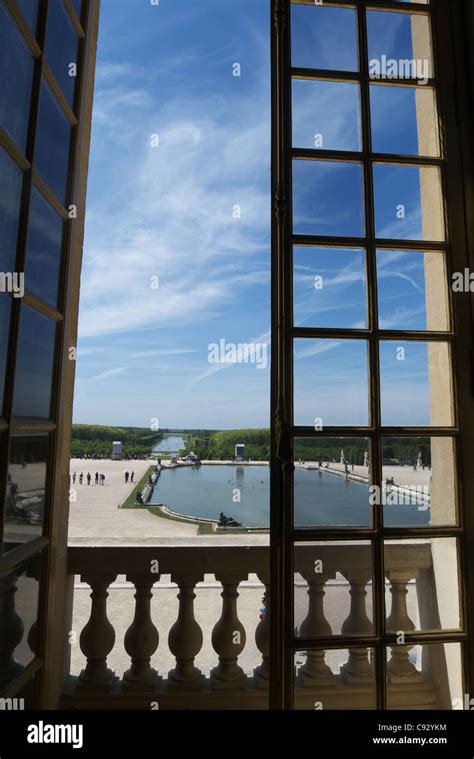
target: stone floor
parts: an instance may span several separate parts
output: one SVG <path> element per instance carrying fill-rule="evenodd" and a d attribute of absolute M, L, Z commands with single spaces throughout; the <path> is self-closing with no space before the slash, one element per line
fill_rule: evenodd
<path fill-rule="evenodd" d="M 135 485 L 153 462 L 145 460 L 129 462 L 107 460 L 103 461 L 72 459 L 70 469 L 71 475 L 75 470 L 78 476 L 82 470 L 84 474 L 83 484 L 76 483 L 77 502 L 70 504 L 69 537 L 70 542 L 77 538 L 104 539 L 108 538 L 121 539 L 126 542 L 136 539 L 147 540 L 163 537 L 197 535 L 197 526 L 161 518 L 149 513 L 146 509 L 119 509 L 134 487 L 133 483 L 125 483 L 123 474 L 126 470 L 135 472 Z M 96 471 L 105 473 L 105 486 L 94 485 L 94 475 Z M 92 484 L 87 486 L 86 477 L 87 471 L 92 473 Z"/>

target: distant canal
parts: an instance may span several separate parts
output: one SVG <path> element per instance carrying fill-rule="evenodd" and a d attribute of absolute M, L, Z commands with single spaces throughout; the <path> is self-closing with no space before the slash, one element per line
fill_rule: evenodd
<path fill-rule="evenodd" d="M 182 436 L 176 435 L 165 435 L 158 445 L 155 446 L 152 450 L 153 454 L 160 454 L 164 455 L 169 453 L 170 455 L 179 453 L 179 451 L 185 447 L 185 442 Z"/>
<path fill-rule="evenodd" d="M 204 466 L 163 470 L 150 503 L 164 504 L 177 513 L 217 520 L 221 511 L 248 527 L 269 527 L 269 468 L 265 466 L 203 465 Z M 313 470 L 297 469 L 295 473 L 295 521 L 297 526 L 370 526 L 369 492 L 366 485 L 327 473 Z M 416 505 L 385 506 L 385 523 L 390 526 L 429 525 L 429 511 L 420 511 Z"/>

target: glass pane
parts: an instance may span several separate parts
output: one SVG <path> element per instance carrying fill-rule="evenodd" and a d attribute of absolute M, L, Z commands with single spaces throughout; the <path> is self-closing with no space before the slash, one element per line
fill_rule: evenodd
<path fill-rule="evenodd" d="M 432 88 L 422 87 L 408 87 L 372 85 L 370 89 L 372 140 L 373 152 L 438 157 L 440 153 L 439 136 L 435 92 Z"/>
<path fill-rule="evenodd" d="M 460 643 L 435 643 L 407 647 L 401 646 L 388 649 L 386 674 L 387 686 L 387 709 L 457 710 L 472 709 L 472 703 L 469 696 L 464 697 L 462 656 Z M 435 737 L 446 736 L 446 733 L 436 733 Z M 427 740 L 430 733 L 426 732 Z"/>
<path fill-rule="evenodd" d="M 451 426 L 453 422 L 453 407 L 450 350 L 448 344 L 436 342 L 431 343 L 382 341 L 380 347 L 381 399 L 382 411 L 382 425 L 387 426 Z"/>
<path fill-rule="evenodd" d="M 304 80 L 292 79 L 292 131 L 293 147 L 335 150 L 361 151 L 361 130 L 359 85 L 351 83 Z"/>
<path fill-rule="evenodd" d="M 398 166 L 375 164 L 374 169 L 374 181 L 376 232 L 377 237 L 389 239 L 424 240 L 441 241 L 445 240 L 443 202 L 439 168 L 434 167 Z"/>
<path fill-rule="evenodd" d="M 28 23 L 33 34 L 36 34 L 37 21 L 38 17 L 38 12 L 40 0 L 16 0 L 16 4 L 21 12 L 24 18 Z"/>
<path fill-rule="evenodd" d="M 355 9 L 336 8 L 293 4 L 291 15 L 292 39 L 292 67 L 334 70 L 354 71 L 358 70 L 357 18 Z"/>
<path fill-rule="evenodd" d="M 381 79 L 406 78 L 417 79 L 419 83 L 426 84 L 429 78 L 433 78 L 432 51 L 429 17 L 424 15 L 379 11 L 367 11 L 367 20 L 369 71 L 372 77 Z"/>
<path fill-rule="evenodd" d="M 43 198 L 37 190 L 33 188 L 31 198 L 28 225 L 25 271 L 26 290 L 54 307 L 57 305 L 63 224 L 62 219 Z"/>
<path fill-rule="evenodd" d="M 0 417 L 3 413 L 4 393 L 5 377 L 8 348 L 10 321 L 11 307 L 11 301 L 10 297 L 2 293 L 0 296 Z"/>
<path fill-rule="evenodd" d="M 33 73 L 34 66 L 33 59 L 23 42 L 4 6 L 0 4 L 0 70 L 2 74 L 0 78 L 0 124 L 24 152 L 26 147 Z"/>
<path fill-rule="evenodd" d="M 38 618 L 39 587 L 41 560 L 40 556 L 35 556 L 20 567 L 5 575 L 0 576 L 0 640 L 8 645 L 2 647 L 2 666 L 0 670 L 0 694 L 4 694 L 7 686 L 18 678 L 25 668 L 34 658 L 33 650 L 38 642 L 38 633 L 36 625 Z"/>
<path fill-rule="evenodd" d="M 360 237 L 364 235 L 363 171 L 361 164 L 340 162 L 295 160 L 293 164 L 293 230 L 295 234 L 303 234 L 325 236 L 345 236 Z"/>
<path fill-rule="evenodd" d="M 461 626 L 459 590 L 457 542 L 455 538 L 433 538 L 427 539 L 396 541 L 385 541 L 384 555 L 386 582 L 386 632 L 391 633 L 422 631 L 458 630 Z"/>
<path fill-rule="evenodd" d="M 368 422 L 368 357 L 366 341 L 321 339 L 323 340 L 297 339 L 294 343 L 294 421 L 296 425 L 309 426 L 321 430 L 329 426 L 366 426 Z"/>
<path fill-rule="evenodd" d="M 33 418 L 50 418 L 50 413 L 56 329 L 56 322 L 23 305 L 21 313 L 15 382 L 13 409 L 13 416 Z"/>
<path fill-rule="evenodd" d="M 75 86 L 78 77 L 69 75 L 72 71 L 71 64 L 77 65 L 78 39 L 68 15 L 61 0 L 49 5 L 45 49 L 46 59 L 58 83 L 70 106 L 73 106 Z"/>
<path fill-rule="evenodd" d="M 1 147 L 0 150 L 0 271 L 13 273 L 15 268 L 17 238 L 23 175 L 21 170 L 17 165 Z"/>
<path fill-rule="evenodd" d="M 12 436 L 11 440 L 6 503 L 6 515 L 4 536 L 5 550 L 10 550 L 18 545 L 32 540 L 42 535 L 42 529 L 44 514 L 47 464 L 49 444 L 49 436 L 44 433 Z"/>
<path fill-rule="evenodd" d="M 377 250 L 378 309 L 380 329 L 384 329 L 448 331 L 450 324 L 447 281 L 446 261 L 444 253 L 439 251 L 429 252 L 386 250 Z"/>
<path fill-rule="evenodd" d="M 42 178 L 50 187 L 61 202 L 66 203 L 66 195 L 68 172 L 71 131 L 71 125 L 57 103 L 49 87 L 43 82 L 41 89 L 35 156 L 35 165 Z"/>
<path fill-rule="evenodd" d="M 376 708 L 375 658 L 373 649 L 361 648 L 328 650 L 317 649 L 313 651 L 295 653 L 294 708 L 298 710 L 367 710 Z"/>
<path fill-rule="evenodd" d="M 293 253 L 294 326 L 340 328 L 367 327 L 366 287 L 366 267 L 365 250 L 294 246 Z"/>
<path fill-rule="evenodd" d="M 373 634 L 372 563 L 372 548 L 369 542 L 342 542 L 299 543 L 294 546 L 294 614 L 295 636 L 315 639 L 332 635 L 359 636 L 367 636 Z"/>
<path fill-rule="evenodd" d="M 40 672 L 38 672 L 22 687 L 18 693 L 19 698 L 23 699 L 22 705 L 23 705 L 25 711 L 37 710 L 39 708 L 40 678 Z"/>
<path fill-rule="evenodd" d="M 83 0 L 72 0 L 72 3 L 78 17 L 81 21 L 82 13 Z"/>
<path fill-rule="evenodd" d="M 317 438 L 295 438 L 294 443 L 295 470 L 294 479 L 294 519 L 296 527 L 334 527 L 353 526 L 370 527 L 372 523 L 369 489 L 369 440 L 365 438 L 339 438 L 319 437 Z"/>
<path fill-rule="evenodd" d="M 390 527 L 455 525 L 457 521 L 455 443 L 453 439 L 441 437 L 430 438 L 413 437 L 415 438 L 382 438 L 383 476 L 382 492 L 377 504 L 384 504 L 384 524 Z"/>

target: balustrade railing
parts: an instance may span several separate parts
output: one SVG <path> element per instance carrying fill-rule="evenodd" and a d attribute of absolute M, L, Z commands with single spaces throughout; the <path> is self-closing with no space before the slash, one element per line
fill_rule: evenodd
<path fill-rule="evenodd" d="M 76 674 L 66 673 L 63 703 L 66 707 L 115 708 L 266 708 L 268 704 L 269 661 L 269 551 L 266 545 L 216 545 L 204 544 L 150 547 L 116 546 L 69 547 L 68 572 L 90 587 L 89 618 L 74 618 L 84 666 Z M 298 545 L 295 550 L 295 582 L 307 597 L 307 606 L 296 633 L 305 640 L 325 640 L 340 635 L 344 637 L 345 662 L 334 665 L 334 651 L 321 649 L 298 653 L 295 668 L 295 703 L 302 708 L 312 708 L 321 701 L 323 708 L 369 708 L 375 705 L 374 663 L 371 649 L 357 645 L 357 635 L 367 640 L 373 633 L 371 594 L 371 552 L 357 543 L 326 543 Z M 410 585 L 417 617 L 422 615 L 423 594 L 414 594 L 419 573 L 432 572 L 431 543 L 419 540 L 403 547 L 387 545 L 385 556 L 386 583 L 392 600 L 386 628 L 394 632 L 409 632 L 416 628 L 407 606 L 407 590 Z M 387 680 L 392 705 L 424 708 L 439 707 L 437 692 L 447 684 L 432 682 L 426 668 L 416 668 L 409 655 L 413 646 L 393 646 L 387 664 Z M 0 578 L 0 682 L 5 682 L 16 666 L 15 650 L 25 633 L 14 604 L 16 575 Z M 209 578 L 219 584 L 222 598 L 220 618 L 206 619 L 206 635 L 196 618 L 194 604 L 204 580 L 209 588 Z M 117 579 L 121 577 L 136 590 L 121 610 L 128 626 L 122 639 L 118 638 L 107 609 Z M 239 595 L 249 578 L 253 579 L 252 589 L 255 614 L 255 628 L 246 630 L 239 616 Z M 177 604 L 177 614 L 165 637 L 153 614 L 151 602 L 159 589 L 159 605 Z M 167 671 L 158 671 L 153 662 L 159 647 L 167 646 L 175 664 Z M 252 635 L 259 656 L 252 671 L 241 665 L 242 654 Z M 107 659 L 119 646 L 129 663 L 121 672 L 114 672 Z M 326 597 L 337 586 L 348 602 L 328 611 Z M 205 649 L 215 664 L 205 673 L 194 662 Z M 266 596 L 266 613 L 258 617 L 259 601 Z M 34 628 L 27 639 L 33 651 L 36 637 Z M 340 622 L 337 630 L 333 618 L 336 611 Z M 347 640 L 354 636 L 354 646 L 348 648 Z"/>

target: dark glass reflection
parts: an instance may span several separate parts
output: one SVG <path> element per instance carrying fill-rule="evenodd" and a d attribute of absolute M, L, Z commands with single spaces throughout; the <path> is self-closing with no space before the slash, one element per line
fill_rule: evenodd
<path fill-rule="evenodd" d="M 20 329 L 17 356 L 13 410 L 14 416 L 33 418 L 49 418 L 50 414 L 56 328 L 55 322 L 24 305 L 21 312 Z"/>
<path fill-rule="evenodd" d="M 358 66 L 357 18 L 355 9 L 341 8 L 294 4 L 291 9 L 292 45 L 292 67 L 332 70 L 357 71 Z"/>
<path fill-rule="evenodd" d="M 16 0 L 16 3 L 24 18 L 29 25 L 34 35 L 36 32 L 39 4 L 40 0 Z"/>
<path fill-rule="evenodd" d="M 79 20 L 81 20 L 82 14 L 82 12 L 83 0 L 71 0 Z"/>
<path fill-rule="evenodd" d="M 38 710 L 39 706 L 39 673 L 37 673 L 22 687 L 18 694 L 18 698 L 23 699 L 22 703 L 22 707 L 26 711 Z"/>
<path fill-rule="evenodd" d="M 5 377 L 7 357 L 11 308 L 11 301 L 10 297 L 2 293 L 0 296 L 0 416 L 3 415 L 4 393 Z"/>
<path fill-rule="evenodd" d="M 342 162 L 293 160 L 293 230 L 295 234 L 304 234 L 326 236 L 364 236 L 364 207 L 362 166 L 357 163 L 346 163 Z"/>
<path fill-rule="evenodd" d="M 10 550 L 19 544 L 27 542 L 41 536 L 44 517 L 44 511 L 46 492 L 46 480 L 49 443 L 49 435 L 45 433 L 34 433 L 34 434 L 11 436 L 6 503 L 4 536 L 5 550 Z"/>
<path fill-rule="evenodd" d="M 403 87 L 376 84 L 370 86 L 372 141 L 373 151 L 380 153 L 393 153 L 409 155 L 439 156 L 440 152 L 439 143 L 438 124 L 435 91 L 428 87 Z"/>
<path fill-rule="evenodd" d="M 292 139 L 294 147 L 329 150 L 360 151 L 361 147 L 360 104 L 359 85 L 351 83 L 293 79 L 292 84 Z"/>
<path fill-rule="evenodd" d="M 46 59 L 59 85 L 69 104 L 73 106 L 75 87 L 77 76 L 71 76 L 71 64 L 77 64 L 78 40 L 62 0 L 56 0 L 56 2 L 49 5 L 45 46 L 45 53 Z"/>
<path fill-rule="evenodd" d="M 0 148 L 0 272 L 13 272 L 15 267 L 17 237 L 22 185 L 22 171 L 4 150 Z"/>
<path fill-rule="evenodd" d="M 25 668 L 34 658 L 34 650 L 38 650 L 38 630 L 37 625 L 38 615 L 39 585 L 41 577 L 41 556 L 37 555 L 21 566 L 8 574 L 0 576 L 0 640 L 2 644 L 2 653 L 0 671 L 0 695 L 4 693 L 8 685 L 18 678 Z"/>
<path fill-rule="evenodd" d="M 41 176 L 50 187 L 61 202 L 66 203 L 66 195 L 71 135 L 71 126 L 48 86 L 43 82 L 41 90 L 38 120 L 35 160 L 35 165 Z"/>
<path fill-rule="evenodd" d="M 27 138 L 33 72 L 34 66 L 33 59 L 22 40 L 5 8 L 0 4 L 0 124 L 23 151 L 25 151 Z"/>
<path fill-rule="evenodd" d="M 28 292 L 56 307 L 57 303 L 63 229 L 63 220 L 43 198 L 37 190 L 33 189 L 31 199 L 28 226 L 28 232 L 25 269 L 25 285 Z"/>

